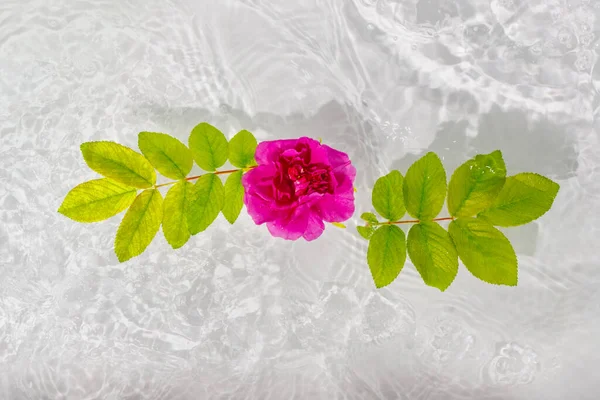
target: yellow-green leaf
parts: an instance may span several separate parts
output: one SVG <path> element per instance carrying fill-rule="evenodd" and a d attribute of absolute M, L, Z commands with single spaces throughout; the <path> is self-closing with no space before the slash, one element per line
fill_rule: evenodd
<path fill-rule="evenodd" d="M 241 170 L 231 174 L 227 179 L 224 186 L 225 199 L 223 209 L 222 207 L 222 212 L 226 219 L 232 224 L 236 221 L 243 207 L 244 189 L 242 182 L 242 171 Z"/>
<path fill-rule="evenodd" d="M 225 163 L 228 157 L 228 143 L 226 138 L 223 133 L 213 126 L 207 123 L 201 123 L 192 129 L 189 139 L 189 147 L 196 162 L 200 167 L 206 171 L 214 171 Z"/>
<path fill-rule="evenodd" d="M 219 177 L 214 174 L 206 174 L 199 179 L 193 187 L 191 194 L 191 200 L 188 205 L 187 214 L 188 227 L 192 236 L 208 228 L 217 217 L 224 205 L 224 187 Z"/>
<path fill-rule="evenodd" d="M 191 197 L 193 186 L 190 182 L 184 180 L 177 183 L 168 191 L 163 204 L 163 216 L 162 227 L 164 236 L 173 249 L 177 249 L 181 247 L 188 241 L 191 236 L 187 224 L 186 209 Z"/>
<path fill-rule="evenodd" d="M 506 175 L 506 167 L 501 152 L 498 150 L 486 155 L 479 155 L 460 166 L 452 175 L 448 189 L 448 210 L 452 216 L 465 217 L 473 216 L 491 206 L 505 183 Z"/>
<path fill-rule="evenodd" d="M 147 132 L 141 132 L 138 136 L 138 146 L 144 155 L 159 172 L 166 177 L 174 179 L 184 179 L 190 172 L 193 165 L 193 158 L 189 149 L 177 139 L 169 135 L 163 133 Z"/>
<path fill-rule="evenodd" d="M 368 225 L 370 226 L 356 226 L 358 233 L 365 239 L 369 241 L 376 229 L 376 227 L 374 226 Z"/>
<path fill-rule="evenodd" d="M 521 173 L 514 176 L 508 177 L 503 187 L 491 207 L 478 215 L 491 223 L 491 224 L 504 227 L 516 226 L 528 223 L 540 217 L 550 209 L 559 190 L 559 185 L 546 177 L 533 173 Z"/>
<path fill-rule="evenodd" d="M 429 152 L 410 166 L 404 179 L 403 190 L 404 200 L 407 211 L 411 216 L 420 220 L 430 220 L 436 217 L 440 212 L 445 201 L 447 184 L 445 171 L 441 161 L 435 153 Z"/>
<path fill-rule="evenodd" d="M 406 259 L 406 242 L 404 232 L 398 227 L 394 225 L 384 225 L 375 231 L 370 240 L 367 255 L 367 259 L 374 282 L 377 288 L 383 287 L 394 281 L 399 274 L 403 267 Z"/>
<path fill-rule="evenodd" d="M 473 218 L 460 218 L 450 223 L 449 232 L 460 258 L 469 271 L 476 277 L 486 282 L 494 284 L 516 286 L 518 278 L 518 267 L 516 255 L 512 246 L 503 233 L 484 220 Z"/>
<path fill-rule="evenodd" d="M 426 284 L 430 286 L 435 287 L 443 291 L 447 289 L 453 281 L 458 271 L 458 257 L 456 249 L 447 231 L 435 222 L 422 222 L 415 225 L 410 229 L 407 240 L 407 245 L 408 255 Z"/>
<path fill-rule="evenodd" d="M 133 188 L 106 178 L 89 181 L 81 184 L 72 189 L 66 196 L 58 211 L 60 213 L 78 222 L 95 222 L 107 219 L 121 212 L 131 205 L 135 198 L 137 190 Z"/>
<path fill-rule="evenodd" d="M 138 188 L 148 188 L 153 186 L 156 181 L 156 174 L 154 169 L 148 160 L 142 155 L 127 147 L 111 141 L 84 142 L 80 147 L 84 158 L 88 166 L 93 170 L 106 177 L 127 185 Z"/>
<path fill-rule="evenodd" d="M 239 168 L 245 168 L 251 166 L 256 165 L 255 157 L 255 153 L 257 146 L 257 141 L 253 134 L 246 130 L 242 130 L 235 135 L 229 142 L 229 160 L 232 165 Z"/>
<path fill-rule="evenodd" d="M 391 221 L 398 221 L 406 212 L 403 199 L 403 177 L 399 171 L 395 170 L 388 174 L 379 178 L 374 185 L 372 195 L 372 203 L 377 212 L 383 217 Z"/>
<path fill-rule="evenodd" d="M 379 222 L 375 214 L 368 212 L 366 212 L 361 214 L 360 218 L 367 222 L 371 224 L 376 224 Z"/>
<path fill-rule="evenodd" d="M 120 262 L 123 262 L 141 254 L 148 246 L 152 241 L 159 229 L 162 221 L 163 213 L 163 200 L 160 193 L 156 188 L 144 191 L 136 197 L 135 201 L 125 215 L 118 229 L 115 241 L 115 252 Z"/>

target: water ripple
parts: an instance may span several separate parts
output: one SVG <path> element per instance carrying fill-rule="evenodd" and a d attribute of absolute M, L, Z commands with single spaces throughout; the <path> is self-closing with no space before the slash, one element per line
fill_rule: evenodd
<path fill-rule="evenodd" d="M 313 0 L 295 3 L 267 0 L 190 1 L 4 0 L 0 5 L 0 398 L 12 399 L 429 399 L 588 399 L 595 391 L 600 308 L 598 243 L 600 69 L 598 65 L 600 4 L 594 1 L 512 0 Z M 275 240 L 244 213 L 233 228 L 221 217 L 206 233 L 194 236 L 185 247 L 174 252 L 160 233 L 144 255 L 119 265 L 111 248 L 120 216 L 98 224 L 76 224 L 55 212 L 68 189 L 95 176 L 80 157 L 79 143 L 91 140 L 113 140 L 135 148 L 140 129 L 168 132 L 185 142 L 192 127 L 202 120 L 215 124 L 230 138 L 241 129 L 250 129 L 261 141 L 310 135 L 349 154 L 357 168 L 357 214 L 372 209 L 370 191 L 376 178 L 394 168 L 403 171 L 427 150 L 437 152 L 450 172 L 472 154 L 502 149 L 510 174 L 532 170 L 558 181 L 562 187 L 552 210 L 534 224 L 507 230 L 520 260 L 519 287 L 507 288 L 481 284 L 463 268 L 445 294 L 424 285 L 410 259 L 394 284 L 376 291 L 366 261 L 367 243 L 355 233 L 356 217 L 342 230 L 329 225 L 320 240 L 310 243 Z"/>

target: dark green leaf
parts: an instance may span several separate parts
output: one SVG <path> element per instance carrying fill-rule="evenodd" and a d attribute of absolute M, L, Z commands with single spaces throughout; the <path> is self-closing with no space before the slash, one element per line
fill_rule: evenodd
<path fill-rule="evenodd" d="M 219 177 L 214 174 L 206 174 L 199 179 L 193 187 L 191 194 L 191 200 L 188 205 L 187 216 L 188 227 L 192 236 L 207 229 L 217 217 L 219 213 L 222 209 L 224 204 L 224 190 L 223 185 Z"/>
<path fill-rule="evenodd" d="M 162 221 L 163 211 L 162 205 L 163 201 L 161 194 L 157 189 L 150 189 L 142 192 L 136 199 L 125 215 L 118 229 L 115 241 L 115 252 L 120 262 L 123 262 L 141 254 L 152 241 L 159 229 Z"/>
<path fill-rule="evenodd" d="M 242 176 L 243 172 L 241 170 L 231 174 L 227 179 L 224 186 L 225 198 L 222 212 L 226 219 L 232 224 L 236 221 L 243 207 L 244 188 L 242 184 Z"/>
<path fill-rule="evenodd" d="M 111 180 L 106 178 L 89 181 L 78 185 L 69 192 L 58 210 L 58 212 L 78 222 L 95 222 L 107 219 L 121 212 L 131 205 L 135 198 L 137 190 L 133 188 Z"/>
<path fill-rule="evenodd" d="M 490 208 L 478 215 L 491 223 L 491 224 L 505 227 L 522 225 L 530 222 L 540 217 L 550 209 L 559 190 L 559 185 L 546 177 L 533 173 L 521 173 L 514 176 L 508 177 L 505 184 Z"/>
<path fill-rule="evenodd" d="M 256 165 L 255 157 L 255 153 L 257 145 L 257 141 L 253 134 L 246 130 L 242 130 L 235 135 L 229 142 L 229 160 L 232 165 L 239 168 L 244 168 Z"/>
<path fill-rule="evenodd" d="M 106 141 L 99 141 L 97 142 L 89 142 L 83 143 L 80 147 L 84 158 L 88 166 L 93 170 L 108 178 L 112 179 L 123 184 L 137 188 L 148 188 L 153 186 L 156 181 L 156 174 L 154 169 L 148 160 L 142 155 L 127 147 L 114 142 Z"/>
<path fill-rule="evenodd" d="M 398 227 L 394 225 L 384 225 L 375 231 L 370 240 L 368 249 L 367 258 L 373 279 L 377 288 L 383 287 L 389 284 L 396 279 L 403 267 L 406 259 L 406 242 L 404 232 Z"/>
<path fill-rule="evenodd" d="M 465 217 L 473 216 L 482 211 L 490 207 L 505 183 L 506 175 L 506 167 L 500 151 L 495 151 L 486 155 L 479 155 L 460 166 L 452 175 L 448 189 L 448 210 L 452 216 Z"/>
<path fill-rule="evenodd" d="M 454 245 L 447 231 L 435 222 L 421 222 L 410 229 L 407 241 L 407 248 L 410 258 L 426 284 L 430 286 L 435 287 L 443 291 L 447 289 L 453 281 L 458 271 L 458 256 Z"/>
<path fill-rule="evenodd" d="M 405 177 L 403 187 L 404 201 L 408 212 L 411 216 L 420 220 L 430 220 L 436 217 L 440 212 L 443 206 L 446 195 L 447 184 L 445 171 L 441 161 L 435 153 L 430 152 L 415 162 L 408 170 Z"/>
<path fill-rule="evenodd" d="M 460 258 L 469 271 L 476 277 L 486 282 L 494 284 L 516 286 L 518 277 L 518 267 L 516 255 L 512 246 L 504 234 L 487 222 L 477 218 L 460 218 L 450 223 L 449 233 L 454 243 Z"/>
<path fill-rule="evenodd" d="M 395 170 L 377 180 L 374 186 L 372 194 L 372 203 L 377 212 L 383 217 L 391 221 L 397 221 L 404 215 L 406 210 L 404 205 L 403 196 L 403 177 L 399 171 Z"/>
<path fill-rule="evenodd" d="M 226 138 L 222 132 L 208 123 L 201 123 L 193 129 L 189 138 L 189 147 L 196 162 L 201 168 L 207 171 L 214 171 L 225 163 L 228 157 L 228 143 Z"/>
<path fill-rule="evenodd" d="M 190 201 L 193 185 L 189 182 L 184 180 L 177 183 L 170 188 L 165 198 L 163 206 L 163 233 L 168 243 L 175 249 L 182 247 L 189 239 L 191 235 L 188 228 L 186 211 L 187 205 Z"/>
<path fill-rule="evenodd" d="M 142 132 L 138 136 L 138 146 L 144 155 L 159 172 L 166 177 L 174 179 L 182 179 L 186 177 L 192 169 L 193 163 L 193 158 L 189 149 L 177 139 L 164 133 Z"/>

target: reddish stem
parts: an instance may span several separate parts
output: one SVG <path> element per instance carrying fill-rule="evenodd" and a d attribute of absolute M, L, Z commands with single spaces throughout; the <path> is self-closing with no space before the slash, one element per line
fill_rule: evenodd
<path fill-rule="evenodd" d="M 212 172 L 212 174 L 217 175 L 232 173 L 239 171 L 244 169 L 233 169 L 229 170 L 225 170 Z M 155 186 L 155 188 L 158 188 L 175 184 L 176 183 L 180 181 L 171 181 L 173 182 L 169 182 Z M 204 175 L 198 175 L 196 176 L 186 177 L 185 180 L 188 181 L 198 179 Z M 248 169 L 256 168 L 253 165 L 252 167 L 248 167 Z"/>
<path fill-rule="evenodd" d="M 380 225 L 402 224 L 417 223 L 422 222 L 419 220 L 405 220 L 401 221 L 397 221 L 380 223 Z M 452 217 L 444 217 L 440 218 L 436 218 L 430 221 L 442 221 L 453 220 L 456 218 Z"/>

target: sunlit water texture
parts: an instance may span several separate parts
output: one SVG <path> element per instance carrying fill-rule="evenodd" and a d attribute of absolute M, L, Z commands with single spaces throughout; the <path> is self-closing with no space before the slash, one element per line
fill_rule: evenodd
<path fill-rule="evenodd" d="M 600 262 L 598 254 L 600 182 L 599 94 L 600 1 L 592 0 L 200 0 L 1 0 L 0 9 L 0 399 L 128 399 L 236 399 L 595 400 L 600 392 Z M 135 148 L 139 130 L 171 133 L 185 142 L 194 124 L 210 121 L 230 137 L 242 127 L 263 140 L 309 135 L 349 153 L 357 168 L 358 210 L 371 210 L 369 192 L 376 178 L 394 168 L 403 171 L 426 151 L 436 151 L 450 171 L 472 155 L 502 149 L 510 174 L 526 171 L 542 173 L 562 185 L 553 209 L 536 223 L 506 231 L 518 253 L 520 271 L 518 288 L 495 287 L 476 280 L 463 267 L 447 293 L 426 287 L 413 266 L 408 262 L 397 281 L 385 289 L 375 290 L 365 259 L 367 243 L 356 235 L 353 221 L 346 230 L 328 228 L 322 238 L 312 243 L 276 240 L 244 214 L 234 228 L 223 219 L 175 252 L 160 234 L 144 255 L 119 265 L 111 247 L 120 216 L 98 224 L 77 224 L 55 212 L 64 196 L 74 185 L 97 176 L 84 165 L 78 144 L 93 140 L 113 140 Z"/>

